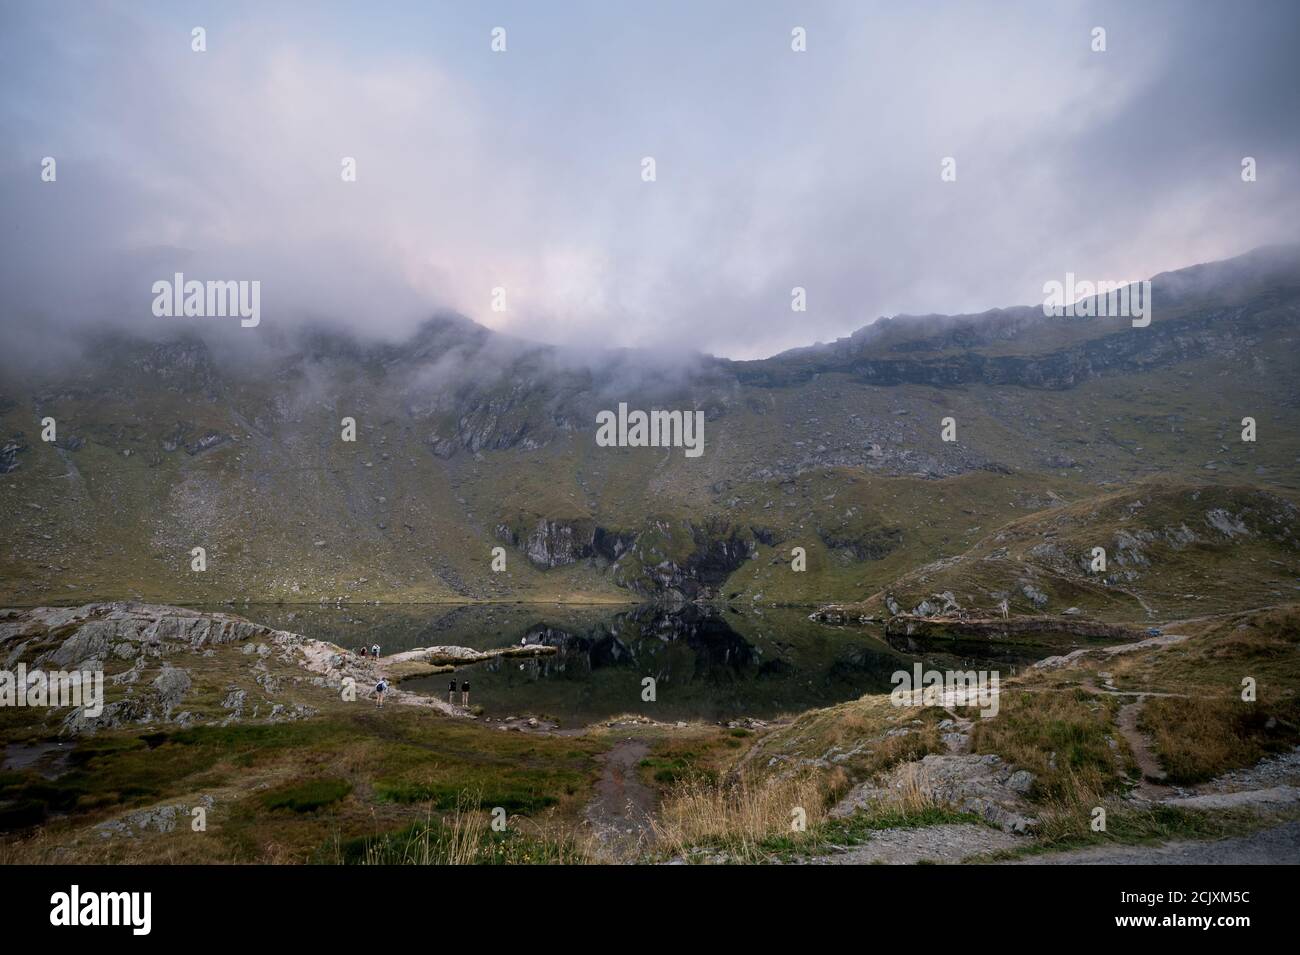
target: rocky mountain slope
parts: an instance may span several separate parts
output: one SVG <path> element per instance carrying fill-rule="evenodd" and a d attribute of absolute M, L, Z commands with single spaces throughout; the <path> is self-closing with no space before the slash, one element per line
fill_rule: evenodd
<path fill-rule="evenodd" d="M 857 606 L 842 608 L 846 615 L 937 617 L 947 615 L 999 616 L 1003 600 L 1011 614 L 1028 615 L 1047 613 L 1135 619 L 1168 617 L 1265 606 L 1294 598 L 1300 578 L 1300 512 L 1293 498 L 1244 486 L 1180 485 L 1150 482 L 1060 506 L 1007 523 L 956 557 L 944 558 L 906 573 Z"/>
<path fill-rule="evenodd" d="M 860 600 L 923 564 L 960 556 L 1003 525 L 1029 514 L 1080 504 L 1142 479 L 1266 489 L 1280 499 L 1296 488 L 1300 425 L 1296 338 L 1300 323 L 1300 248 L 1286 246 L 1154 278 L 1154 320 L 1142 329 L 1123 319 L 1045 318 L 1039 308 L 1006 309 L 980 315 L 899 317 L 870 324 L 847 339 L 747 362 L 626 352 L 577 353 L 507 338 L 453 316 L 433 320 L 400 345 L 365 342 L 329 332 L 278 333 L 270 320 L 252 334 L 200 337 L 195 329 L 144 339 L 115 333 L 85 343 L 83 360 L 54 372 L 9 361 L 0 376 L 0 602 L 13 605 L 129 598 L 172 601 L 724 598 L 755 603 Z M 704 412 L 704 454 L 689 459 L 680 448 L 602 448 L 594 442 L 596 413 L 628 406 Z M 1183 495 L 1189 513 L 1169 521 L 1204 530 L 1201 509 Z M 1241 441 L 1242 418 L 1256 420 L 1257 441 Z M 40 440 L 46 417 L 57 421 L 57 441 Z M 206 570 L 191 570 L 195 547 L 205 548 Z M 941 440 L 944 418 L 954 418 L 956 441 Z M 791 569 L 795 547 L 804 548 L 807 570 Z M 355 419 L 356 441 L 341 439 L 346 418 Z M 496 547 L 505 549 L 505 570 L 492 569 Z"/>

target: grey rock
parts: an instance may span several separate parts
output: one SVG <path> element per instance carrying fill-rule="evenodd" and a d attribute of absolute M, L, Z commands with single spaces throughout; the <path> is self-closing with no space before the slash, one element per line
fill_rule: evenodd
<path fill-rule="evenodd" d="M 152 684 L 153 688 L 157 691 L 160 703 L 168 711 L 182 700 L 192 685 L 192 680 L 187 670 L 170 666 L 165 666 L 161 673 L 155 679 Z"/>
<path fill-rule="evenodd" d="M 1006 782 L 1007 788 L 1022 794 L 1028 794 L 1032 788 L 1035 782 L 1035 778 L 1033 774 L 1026 770 L 1018 770 L 1009 777 Z"/>

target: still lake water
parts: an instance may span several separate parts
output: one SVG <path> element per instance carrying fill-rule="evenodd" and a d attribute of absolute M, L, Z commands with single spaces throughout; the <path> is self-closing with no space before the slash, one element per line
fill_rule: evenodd
<path fill-rule="evenodd" d="M 541 604 L 510 604 L 485 606 L 397 605 L 335 607 L 252 605 L 221 608 L 263 624 L 354 648 L 379 642 L 383 654 L 436 645 L 456 645 L 482 649 L 518 645 L 521 639 L 557 647 L 556 655 L 524 659 L 500 659 L 456 669 L 456 679 L 471 682 L 471 700 L 493 717 L 534 715 L 556 719 L 564 726 L 581 725 L 617 714 L 638 713 L 660 720 L 766 718 L 891 690 L 891 674 L 920 660 L 927 669 L 997 669 L 1005 679 L 1031 661 L 1078 646 L 1068 637 L 1010 644 L 881 636 L 879 630 L 832 627 L 807 620 L 808 610 L 669 608 L 652 606 L 582 607 Z M 403 682 L 402 689 L 445 697 L 450 674 Z M 642 702 L 642 679 L 649 675 L 657 680 L 657 701 Z"/>

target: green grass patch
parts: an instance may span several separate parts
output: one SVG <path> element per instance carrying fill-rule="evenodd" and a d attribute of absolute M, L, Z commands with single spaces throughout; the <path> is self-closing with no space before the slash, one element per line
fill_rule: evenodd
<path fill-rule="evenodd" d="M 716 781 L 718 775 L 716 771 L 698 766 L 698 756 L 689 750 L 664 756 L 649 756 L 640 760 L 639 767 L 647 772 L 653 781 L 664 786 L 670 786 L 685 778 L 702 776 L 711 781 Z"/>
<path fill-rule="evenodd" d="M 436 865 L 459 864 L 492 865 L 540 865 L 573 864 L 588 861 L 576 843 L 566 840 L 554 840 L 524 833 L 516 829 L 496 832 L 485 826 L 458 827 L 438 820 L 413 824 L 396 831 L 354 838 L 329 844 L 317 852 L 316 862 L 346 865 Z"/>
<path fill-rule="evenodd" d="M 343 779 L 328 778 L 311 780 L 275 788 L 263 794 L 261 798 L 262 804 L 270 810 L 286 809 L 298 813 L 308 813 L 340 801 L 348 796 L 352 790 L 352 784 Z"/>
<path fill-rule="evenodd" d="M 0 831 L 18 830 L 41 824 L 48 816 L 48 804 L 38 799 L 32 798 L 22 798 L 16 801 L 0 805 Z"/>
<path fill-rule="evenodd" d="M 916 829 L 947 824 L 988 824 L 978 815 L 934 807 L 921 810 L 890 809 L 870 812 L 859 812 L 847 818 L 827 819 L 810 827 L 804 832 L 791 831 L 768 837 L 750 845 L 744 845 L 725 839 L 713 839 L 702 842 L 696 847 L 728 855 L 734 855 L 735 861 L 754 862 L 792 862 L 814 855 L 825 854 L 839 848 L 860 845 L 869 842 L 875 832 L 890 829 Z"/>
<path fill-rule="evenodd" d="M 998 717 L 976 721 L 972 733 L 972 753 L 994 753 L 1013 764 L 1034 773 L 1036 782 L 1030 797 L 1039 801 L 1066 798 L 1082 784 L 1099 792 L 1114 790 L 1122 784 L 1121 765 L 1111 741 L 1118 737 L 1113 721 L 1119 705 L 1115 698 L 1095 696 L 1082 690 L 1047 692 L 1003 692 Z"/>
<path fill-rule="evenodd" d="M 429 803 L 437 810 L 450 810 L 456 808 L 464 790 L 463 785 L 452 782 L 438 783 L 421 783 L 394 781 L 379 781 L 375 787 L 376 796 L 383 801 L 401 804 Z M 507 812 L 529 814 L 557 804 L 558 798 L 541 785 L 520 782 L 513 785 L 501 785 L 499 781 L 496 787 L 482 791 L 473 803 L 473 808 L 504 807 Z"/>

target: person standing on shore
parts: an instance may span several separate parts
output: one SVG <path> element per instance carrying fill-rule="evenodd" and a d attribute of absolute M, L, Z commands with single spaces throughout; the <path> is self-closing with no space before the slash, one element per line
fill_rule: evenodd
<path fill-rule="evenodd" d="M 382 708 L 384 695 L 388 688 L 388 683 L 385 678 L 381 678 L 375 688 L 375 692 L 377 707 Z"/>
<path fill-rule="evenodd" d="M 469 695 L 470 685 L 468 681 L 464 681 L 461 686 L 461 707 L 468 707 L 469 703 Z"/>
<path fill-rule="evenodd" d="M 455 697 L 457 685 L 456 681 L 453 677 L 449 684 L 449 693 L 448 700 L 449 704 L 454 705 L 455 703 Z"/>

